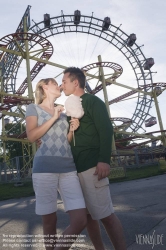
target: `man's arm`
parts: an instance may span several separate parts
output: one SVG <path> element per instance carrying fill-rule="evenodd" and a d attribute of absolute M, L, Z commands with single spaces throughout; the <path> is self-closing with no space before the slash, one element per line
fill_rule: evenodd
<path fill-rule="evenodd" d="M 96 167 L 96 170 L 94 174 L 98 175 L 98 179 L 100 180 L 100 179 L 104 178 L 110 174 L 110 160 L 112 147 L 113 127 L 110 120 L 105 104 L 100 99 L 96 99 L 96 100 L 93 105 L 92 111 L 92 115 L 97 131 L 99 135 L 100 141 L 100 150 L 98 159 L 98 163 Z"/>

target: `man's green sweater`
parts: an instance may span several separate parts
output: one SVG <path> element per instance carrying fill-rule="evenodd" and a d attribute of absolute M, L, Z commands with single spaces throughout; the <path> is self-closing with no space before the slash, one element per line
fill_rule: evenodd
<path fill-rule="evenodd" d="M 80 98 L 82 98 L 82 104 L 84 111 L 84 116 L 80 120 L 80 125 L 78 129 L 74 132 L 75 138 L 75 147 L 72 139 L 71 148 L 78 173 L 85 171 L 91 168 L 96 166 L 98 162 L 102 162 L 110 164 L 111 150 L 112 146 L 112 142 L 113 128 L 107 112 L 106 106 L 105 106 L 104 102 L 97 97 L 89 94 L 84 93 Z M 70 120 L 69 116 L 67 120 Z"/>

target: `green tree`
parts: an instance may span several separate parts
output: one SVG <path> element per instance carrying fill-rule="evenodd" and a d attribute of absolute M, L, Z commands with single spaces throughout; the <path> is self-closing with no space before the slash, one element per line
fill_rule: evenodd
<path fill-rule="evenodd" d="M 120 140 L 124 139 L 124 135 L 120 133 L 115 133 L 114 131 L 114 134 L 115 142 L 119 140 Z M 130 141 L 129 140 L 125 140 L 123 141 L 118 143 L 117 146 L 119 145 L 120 146 L 125 147 L 130 144 Z"/>
<path fill-rule="evenodd" d="M 22 143 L 23 142 L 18 142 L 10 140 L 9 140 L 7 141 L 6 142 L 6 150 L 7 156 L 11 159 L 17 156 L 23 156 Z M 12 137 L 17 138 L 21 133 L 25 131 L 25 125 L 18 123 L 10 123 L 5 125 L 5 131 L 8 137 Z"/>

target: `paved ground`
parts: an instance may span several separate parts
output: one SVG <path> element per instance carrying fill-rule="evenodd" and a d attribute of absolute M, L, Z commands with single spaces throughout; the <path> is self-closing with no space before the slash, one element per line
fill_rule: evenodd
<path fill-rule="evenodd" d="M 164 175 L 143 179 L 118 183 L 114 183 L 110 185 L 110 188 L 115 211 L 122 223 L 124 228 L 128 250 L 148 250 L 152 249 L 157 250 L 166 250 L 166 173 Z M 34 214 L 35 201 L 35 197 L 27 197 L 29 198 L 13 199 L 0 202 L 0 249 L 5 250 L 39 250 L 37 249 L 44 250 L 41 242 L 42 240 L 42 230 L 41 217 Z M 60 234 L 68 224 L 68 215 L 63 212 L 63 206 L 61 200 L 58 200 L 58 233 Z M 90 250 L 94 249 L 87 235 L 85 230 L 84 230 L 80 239 L 81 243 L 81 246 L 75 245 L 71 248 L 74 250 Z M 101 227 L 102 235 L 106 250 L 112 250 L 113 248 L 102 226 Z"/>

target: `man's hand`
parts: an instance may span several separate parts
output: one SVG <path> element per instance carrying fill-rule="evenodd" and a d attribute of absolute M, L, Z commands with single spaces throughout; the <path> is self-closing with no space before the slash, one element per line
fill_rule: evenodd
<path fill-rule="evenodd" d="M 109 176 L 110 172 L 110 165 L 106 163 L 100 162 L 99 161 L 96 167 L 96 170 L 94 174 L 94 175 L 98 175 L 98 180 L 100 180 L 108 176 Z"/>
<path fill-rule="evenodd" d="M 80 122 L 79 119 L 75 118 L 71 118 L 70 122 L 69 120 L 70 124 L 70 128 L 69 131 L 73 131 L 72 132 L 76 130 L 78 130 L 76 129 L 80 126 Z"/>
<path fill-rule="evenodd" d="M 37 148 L 39 148 L 41 144 L 42 144 L 41 139 L 37 139 L 36 142 Z"/>

